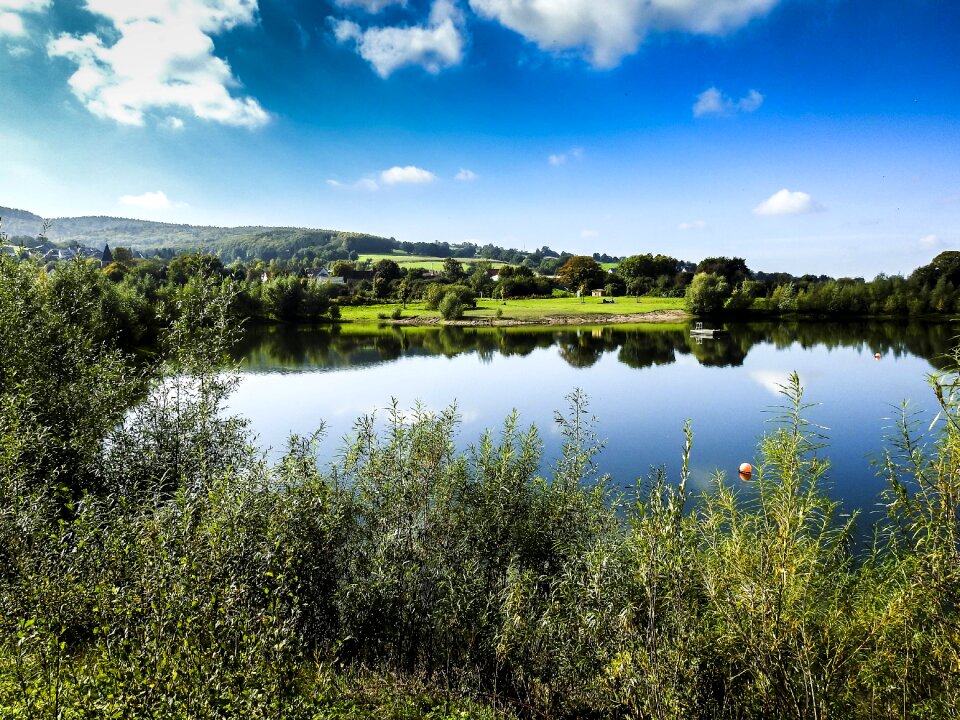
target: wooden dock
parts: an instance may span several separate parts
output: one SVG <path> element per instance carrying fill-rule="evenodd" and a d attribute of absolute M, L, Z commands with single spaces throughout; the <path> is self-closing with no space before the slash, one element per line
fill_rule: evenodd
<path fill-rule="evenodd" d="M 694 328 L 690 330 L 690 336 L 699 339 L 714 339 L 727 333 L 724 330 L 715 328 L 704 328 L 702 322 L 697 322 Z"/>

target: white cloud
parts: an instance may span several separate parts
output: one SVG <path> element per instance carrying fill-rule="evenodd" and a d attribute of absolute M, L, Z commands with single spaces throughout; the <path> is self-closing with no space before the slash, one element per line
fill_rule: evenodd
<path fill-rule="evenodd" d="M 714 87 L 712 87 L 698 95 L 697 100 L 694 105 L 693 110 L 694 116 L 698 117 L 709 114 L 720 114 L 726 111 L 726 103 L 730 101 L 724 98 L 722 94 Z"/>
<path fill-rule="evenodd" d="M 479 15 L 497 21 L 535 43 L 544 51 L 553 52 L 574 50 L 582 53 L 596 68 L 610 68 L 616 66 L 622 58 L 635 52 L 649 32 L 684 32 L 713 35 L 721 35 L 741 27 L 754 18 L 765 15 L 779 0 L 562 0 L 469 0 L 470 5 Z"/>
<path fill-rule="evenodd" d="M 580 236 L 583 239 L 591 239 L 599 237 L 599 232 L 595 230 L 588 229 L 581 231 Z"/>
<path fill-rule="evenodd" d="M 743 97 L 736 101 L 725 95 L 714 86 L 699 94 L 693 108 L 694 117 L 701 117 L 707 115 L 732 115 L 738 112 L 752 113 L 761 107 L 765 97 L 757 91 L 752 89 Z"/>
<path fill-rule="evenodd" d="M 478 175 L 472 171 L 468 169 L 461 168 L 455 177 L 456 180 L 461 181 L 467 182 L 476 180 L 478 177 Z"/>
<path fill-rule="evenodd" d="M 172 208 L 174 205 L 162 190 L 153 192 L 146 192 L 141 195 L 124 195 L 119 199 L 120 203 L 126 205 L 143 209 L 150 209 L 155 210 Z"/>
<path fill-rule="evenodd" d="M 936 248 L 943 244 L 938 236 L 934 234 L 929 234 L 920 239 L 919 242 L 920 247 L 927 250 Z"/>
<path fill-rule="evenodd" d="M 576 147 L 565 153 L 555 154 L 549 155 L 547 159 L 549 164 L 555 167 L 558 167 L 564 164 L 571 159 L 580 159 L 583 155 L 583 148 Z"/>
<path fill-rule="evenodd" d="M 426 26 L 375 27 L 364 30 L 356 23 L 348 20 L 334 21 L 334 33 L 338 42 L 355 42 L 358 54 L 372 65 L 377 74 L 385 78 L 400 68 L 410 65 L 418 65 L 435 74 L 446 68 L 459 64 L 462 60 L 465 42 L 460 27 L 463 18 L 451 0 L 435 0 Z"/>
<path fill-rule="evenodd" d="M 242 25 L 251 25 L 256 22 L 257 0 L 157 0 L 147 3 L 124 0 L 86 0 L 87 10 L 108 19 L 115 28 L 116 41 L 107 47 L 100 36 L 90 33 L 80 36 L 64 34 L 49 42 L 47 50 L 50 57 L 64 57 L 78 66 L 69 83 L 75 96 L 96 116 L 125 124 L 142 126 L 147 112 L 177 109 L 191 113 L 199 119 L 247 128 L 261 127 L 269 121 L 269 115 L 253 97 L 235 97 L 230 91 L 239 85 L 228 63 L 215 55 L 212 36 Z"/>
<path fill-rule="evenodd" d="M 169 116 L 162 122 L 163 126 L 171 130 L 179 130 L 183 129 L 185 125 L 182 119 L 178 117 L 174 116 Z"/>
<path fill-rule="evenodd" d="M 683 222 L 678 225 L 678 229 L 682 231 L 699 230 L 706 228 L 707 226 L 706 222 L 700 220 L 692 222 Z"/>
<path fill-rule="evenodd" d="M 20 36 L 25 34 L 25 30 L 22 19 L 18 14 L 10 12 L 0 13 L 0 36 L 6 35 L 9 36 Z"/>
<path fill-rule="evenodd" d="M 366 177 L 354 182 L 342 182 L 335 179 L 327 179 L 327 184 L 331 187 L 347 190 L 376 191 L 380 189 L 381 185 L 422 184 L 428 184 L 433 182 L 437 179 L 434 173 L 415 166 L 396 166 L 378 173 L 376 178 Z"/>
<path fill-rule="evenodd" d="M 380 172 L 380 181 L 387 185 L 404 184 L 425 184 L 432 183 L 437 177 L 431 172 L 415 166 L 406 166 L 402 167 L 396 166 Z"/>
<path fill-rule="evenodd" d="M 334 179 L 330 179 L 326 181 L 328 185 L 335 188 L 351 190 L 374 191 L 380 190 L 377 182 L 370 178 L 364 178 L 353 183 L 343 183 Z"/>
<path fill-rule="evenodd" d="M 394 5 L 407 6 L 407 0 L 334 0 L 334 4 L 342 8 L 359 8 L 369 13 L 375 14 L 380 12 L 387 7 Z"/>
<path fill-rule="evenodd" d="M 774 194 L 754 209 L 753 213 L 759 215 L 780 215 L 803 214 L 823 211 L 824 207 L 813 199 L 809 194 L 797 191 L 792 192 L 785 188 Z"/>
<path fill-rule="evenodd" d="M 764 96 L 756 90 L 751 89 L 746 96 L 742 97 L 737 103 L 737 109 L 750 113 L 756 111 L 762 104 L 764 100 Z"/>
<path fill-rule="evenodd" d="M 31 12 L 40 12 L 46 9 L 51 4 L 51 0 L 0 0 L 0 11 L 7 11 L 20 13 Z"/>
<path fill-rule="evenodd" d="M 0 37 L 20 37 L 26 35 L 26 30 L 23 20 L 23 14 L 44 12 L 51 4 L 51 0 L 0 0 Z"/>

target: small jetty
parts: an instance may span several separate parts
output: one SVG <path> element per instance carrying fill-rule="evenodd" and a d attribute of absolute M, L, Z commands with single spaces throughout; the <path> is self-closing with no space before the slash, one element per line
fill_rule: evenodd
<path fill-rule="evenodd" d="M 690 330 L 690 336 L 699 339 L 711 339 L 719 337 L 726 334 L 725 330 L 714 328 L 704 328 L 702 322 L 696 322 L 695 327 Z"/>

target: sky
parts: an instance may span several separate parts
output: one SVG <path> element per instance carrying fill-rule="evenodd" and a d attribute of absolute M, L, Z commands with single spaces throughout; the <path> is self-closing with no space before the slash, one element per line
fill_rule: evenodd
<path fill-rule="evenodd" d="M 744 257 L 750 269 L 863 277 L 909 272 L 942 251 L 960 248 L 960 3 L 941 0 L 0 0 L 0 204 L 47 216 L 106 215 L 208 225 L 286 225 L 368 232 L 407 241 L 446 241 L 612 254 L 661 253 L 692 261 L 719 255 Z"/>

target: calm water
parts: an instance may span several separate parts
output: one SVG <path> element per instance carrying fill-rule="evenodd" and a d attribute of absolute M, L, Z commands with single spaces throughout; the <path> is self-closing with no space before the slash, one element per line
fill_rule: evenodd
<path fill-rule="evenodd" d="M 551 328 L 337 328 L 333 329 L 255 328 L 237 351 L 243 371 L 241 384 L 230 405 L 249 419 L 262 444 L 279 454 L 290 432 L 310 433 L 325 421 L 328 431 L 320 451 L 332 458 L 360 415 L 385 409 L 394 397 L 403 409 L 419 404 L 438 410 L 455 402 L 462 420 L 460 439 L 464 447 L 477 440 L 486 428 L 496 429 L 514 408 L 524 424 L 535 424 L 544 438 L 545 470 L 556 456 L 560 441 L 553 413 L 566 407 L 565 396 L 578 387 L 588 393 L 599 436 L 607 442 L 598 464 L 621 486 L 631 486 L 653 466 L 665 465 L 673 478 L 678 470 L 684 420 L 691 419 L 694 432 L 693 483 L 705 488 L 713 471 L 720 468 L 733 477 L 740 462 L 753 460 L 757 438 L 770 429 L 771 411 L 782 402 L 777 386 L 795 369 L 805 388 L 805 400 L 818 404 L 807 413 L 809 419 L 828 428 L 831 493 L 849 508 L 872 509 L 883 486 L 870 462 L 881 450 L 902 401 L 907 400 L 930 421 L 937 411 L 926 380 L 941 362 L 959 328 L 949 324 L 831 323 L 728 324 L 729 335 L 697 344 L 686 326 Z"/>

